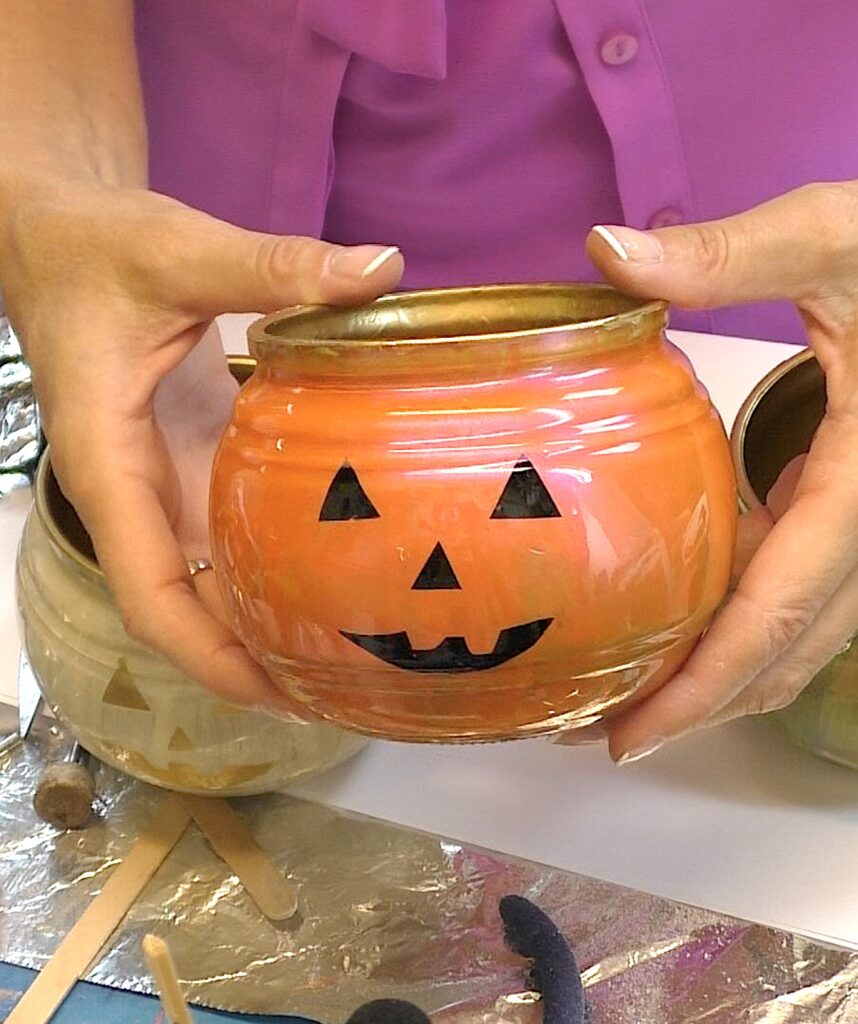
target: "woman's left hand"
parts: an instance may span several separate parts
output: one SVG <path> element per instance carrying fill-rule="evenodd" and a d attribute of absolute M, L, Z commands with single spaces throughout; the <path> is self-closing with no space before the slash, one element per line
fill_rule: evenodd
<path fill-rule="evenodd" d="M 642 232 L 626 228 L 596 228 L 587 239 L 590 257 L 613 285 L 636 296 L 664 298 L 681 307 L 708 308 L 752 301 L 790 299 L 795 303 L 806 326 L 810 343 L 826 377 L 827 409 L 805 461 L 787 467 L 770 494 L 766 508 L 741 519 L 737 552 L 740 574 L 735 587 L 707 633 L 678 674 L 652 696 L 608 723 L 610 752 L 615 761 L 634 761 L 681 734 L 743 715 L 770 711 L 790 703 L 823 665 L 858 633 L 858 182 L 808 185 L 737 216 L 714 222 Z"/>

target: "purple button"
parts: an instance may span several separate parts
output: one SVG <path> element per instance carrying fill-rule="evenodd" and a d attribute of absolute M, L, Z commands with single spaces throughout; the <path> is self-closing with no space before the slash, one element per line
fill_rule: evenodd
<path fill-rule="evenodd" d="M 623 65 L 633 60 L 639 50 L 639 41 L 634 35 L 623 33 L 618 33 L 606 39 L 601 47 L 600 54 L 602 60 L 606 65 L 615 66 Z"/>
<path fill-rule="evenodd" d="M 686 221 L 683 213 L 680 209 L 672 207 L 666 207 L 653 215 L 648 222 L 648 228 L 660 228 L 680 225 Z"/>

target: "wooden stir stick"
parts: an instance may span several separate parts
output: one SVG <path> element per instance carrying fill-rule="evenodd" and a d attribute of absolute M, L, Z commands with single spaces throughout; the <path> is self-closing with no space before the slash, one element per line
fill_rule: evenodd
<path fill-rule="evenodd" d="M 189 1009 L 183 996 L 174 962 L 167 944 L 162 938 L 148 933 L 142 941 L 143 953 L 155 981 L 166 1016 L 167 1024 L 194 1024 Z"/>
<path fill-rule="evenodd" d="M 288 920 L 297 912 L 298 902 L 295 890 L 258 844 L 242 820 L 224 799 L 183 795 L 181 801 L 214 850 L 237 875 L 243 887 L 262 913 L 272 921 Z"/>
<path fill-rule="evenodd" d="M 168 795 L 157 809 L 154 820 L 149 822 L 107 881 L 102 889 L 68 933 L 50 960 L 27 990 L 6 1019 L 6 1024 L 48 1024 L 74 984 L 86 973 L 153 875 L 169 854 L 189 824 L 188 812 L 177 798 Z"/>

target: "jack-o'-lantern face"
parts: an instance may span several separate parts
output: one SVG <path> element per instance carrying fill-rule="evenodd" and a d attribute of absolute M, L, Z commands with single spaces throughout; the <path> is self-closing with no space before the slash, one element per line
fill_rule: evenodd
<path fill-rule="evenodd" d="M 253 625 L 257 645 L 314 677 L 353 678 L 354 685 L 371 686 L 381 677 L 409 692 L 426 692 L 426 686 L 479 685 L 488 694 L 504 679 L 515 677 L 521 686 L 536 685 L 551 671 L 564 689 L 570 676 L 595 673 L 641 656 L 661 623 L 680 620 L 692 595 L 676 586 L 670 567 L 683 557 L 679 548 L 701 544 L 705 536 L 705 504 L 699 525 L 692 520 L 684 537 L 674 530 L 669 551 L 664 531 L 653 529 L 653 521 L 663 517 L 663 494 L 620 460 L 603 468 L 599 486 L 591 486 L 593 471 L 567 458 L 519 449 L 510 459 L 486 459 L 481 452 L 422 452 L 412 438 L 409 450 L 395 459 L 373 448 L 334 462 L 310 457 L 299 473 L 289 459 L 264 465 L 263 474 L 235 474 L 233 498 L 218 507 L 225 520 L 223 559 L 236 566 L 237 587 L 230 595 L 238 616 Z M 246 531 L 244 522 L 257 523 L 256 531 Z"/>
<path fill-rule="evenodd" d="M 407 628 L 388 633 L 361 633 L 340 629 L 340 634 L 355 645 L 389 665 L 414 672 L 455 673 L 479 671 L 498 667 L 533 647 L 551 625 L 553 617 L 542 617 L 502 627 L 491 650 L 483 653 L 472 653 L 464 635 L 446 636 L 430 649 L 416 649 L 410 640 Z M 561 516 L 558 508 L 531 462 L 523 457 L 514 467 L 489 517 L 493 520 L 551 519 Z M 319 516 L 320 522 L 347 522 L 378 519 L 380 515 L 351 465 L 344 463 L 334 477 L 324 499 Z M 411 591 L 458 591 L 463 589 L 442 543 L 437 541 L 411 584 Z"/>

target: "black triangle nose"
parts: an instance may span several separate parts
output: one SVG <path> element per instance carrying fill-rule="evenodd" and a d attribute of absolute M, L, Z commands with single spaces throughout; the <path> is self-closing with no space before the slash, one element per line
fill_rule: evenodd
<path fill-rule="evenodd" d="M 412 586 L 412 590 L 432 590 L 461 589 L 454 571 L 447 556 L 439 542 L 435 546 Z"/>

